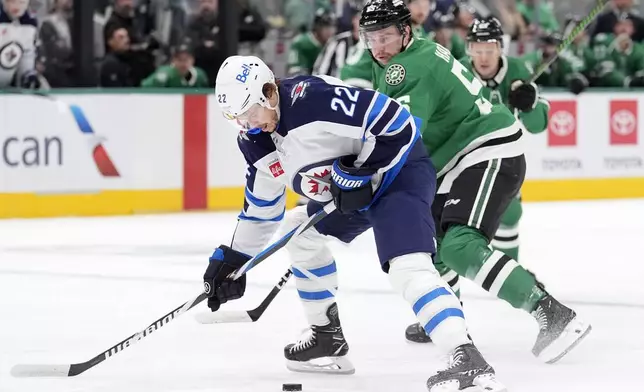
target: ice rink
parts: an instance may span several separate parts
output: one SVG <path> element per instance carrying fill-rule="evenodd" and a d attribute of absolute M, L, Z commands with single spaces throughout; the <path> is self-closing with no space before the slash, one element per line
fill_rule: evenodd
<path fill-rule="evenodd" d="M 380 271 L 371 234 L 366 233 L 349 246 L 333 243 L 340 279 L 339 310 L 357 374 L 349 376 L 304 375 L 288 372 L 283 361 L 283 346 L 298 337 L 306 326 L 292 280 L 256 324 L 199 325 L 192 315 L 207 308 L 203 304 L 135 345 L 76 378 L 19 379 L 9 376 L 9 369 L 16 363 L 63 363 L 84 362 L 201 292 L 201 278 L 213 247 L 229 242 L 237 218 L 235 213 L 199 213 L 191 214 L 0 221 L 0 392 L 79 392 L 84 391 L 135 392 L 279 392 L 283 382 L 302 383 L 305 392 L 425 392 L 425 379 L 444 364 L 444 358 L 432 345 L 415 345 L 404 341 L 404 328 L 414 320 L 410 306 L 391 291 L 386 275 Z M 592 323 L 594 330 L 578 348 L 556 365 L 540 364 L 530 353 L 538 328 L 532 317 L 492 298 L 467 282 L 463 284 L 465 311 L 475 341 L 511 392 L 641 391 L 644 362 L 644 201 L 626 201 L 526 204 L 522 226 L 522 263 L 538 274 L 549 290 Z M 288 267 L 288 256 L 282 251 L 250 273 L 246 297 L 225 307 L 241 309 L 255 307 Z"/>

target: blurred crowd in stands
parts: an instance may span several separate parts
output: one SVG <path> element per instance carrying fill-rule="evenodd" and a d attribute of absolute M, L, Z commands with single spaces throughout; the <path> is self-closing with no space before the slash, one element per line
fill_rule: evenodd
<path fill-rule="evenodd" d="M 334 67 L 325 64 L 325 45 L 347 39 L 348 50 L 360 48 L 357 22 L 364 0 L 96 0 L 94 19 L 94 57 L 96 61 L 96 85 L 103 87 L 166 87 L 195 88 L 212 86 L 218 69 L 225 56 L 218 47 L 218 2 L 233 1 L 239 3 L 239 51 L 245 54 L 257 54 L 272 66 L 277 76 L 319 72 L 340 76 L 344 62 Z M 523 56 L 538 63 L 555 54 L 555 49 L 596 4 L 594 0 L 406 0 L 412 12 L 414 34 L 437 41 L 451 50 L 455 57 L 467 56 L 467 29 L 475 18 L 494 15 L 502 22 L 507 39 L 503 49 L 509 56 Z M 583 75 L 590 87 L 644 87 L 644 20 L 639 14 L 640 5 L 634 0 L 611 0 L 602 14 L 570 47 L 539 81 L 543 86 L 570 88 L 570 74 Z M 77 86 L 73 59 L 74 45 L 71 32 L 74 0 L 0 0 L 3 4 L 0 16 L 0 65 L 6 69 L 14 64 L 16 56 L 27 56 L 28 50 L 11 46 L 12 33 L 7 33 L 7 26 L 35 25 L 34 69 L 17 71 L 5 84 L 30 88 L 64 88 Z M 19 5 L 27 3 L 29 16 L 17 15 Z M 357 52 L 346 58 L 347 65 L 361 60 Z"/>

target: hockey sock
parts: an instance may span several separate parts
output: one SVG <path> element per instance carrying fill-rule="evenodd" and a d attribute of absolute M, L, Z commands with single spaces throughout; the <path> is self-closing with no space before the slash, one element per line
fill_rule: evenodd
<path fill-rule="evenodd" d="M 520 308 L 530 312 L 534 310 L 538 301 L 546 295 L 538 283 L 534 275 L 525 269 L 510 257 L 498 251 L 489 249 L 487 239 L 482 233 L 475 229 L 464 225 L 454 225 L 449 227 L 438 251 L 444 264 L 461 275 L 473 281 L 492 294 L 504 300 L 516 308 Z"/>
<path fill-rule="evenodd" d="M 335 301 L 334 293 L 328 290 L 338 288 L 338 282 L 336 264 L 332 254 L 326 245 L 327 238 L 312 227 L 288 243 L 286 247 L 291 257 L 293 274 L 295 278 L 296 287 L 310 325 L 324 326 L 330 323 L 327 314 L 327 310 Z M 284 225 L 285 229 L 300 223 L 302 219 L 306 217 L 306 210 L 301 208 L 292 211 Z M 307 275 L 313 275 L 311 280 Z"/>
<path fill-rule="evenodd" d="M 513 259 L 519 261 L 519 222 L 522 215 L 522 206 L 519 198 L 515 198 L 511 202 L 502 217 L 500 226 L 495 233 L 494 237 L 491 244 L 494 249 L 502 252 Z"/>
<path fill-rule="evenodd" d="M 430 255 L 425 253 L 414 253 L 394 258 L 390 261 L 389 278 L 393 288 L 403 296 L 411 305 L 418 320 L 434 343 L 447 353 L 461 345 L 471 343 L 468 337 L 464 316 L 459 299 L 454 294 L 435 268 Z"/>

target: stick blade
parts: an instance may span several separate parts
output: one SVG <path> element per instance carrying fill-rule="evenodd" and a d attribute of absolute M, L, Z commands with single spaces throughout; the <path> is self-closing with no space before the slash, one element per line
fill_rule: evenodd
<path fill-rule="evenodd" d="M 207 312 L 197 313 L 195 316 L 196 321 L 202 324 L 234 323 L 244 323 L 253 322 L 247 311 L 219 311 L 215 312 Z"/>
<path fill-rule="evenodd" d="M 71 366 L 69 365 L 51 365 L 29 364 L 19 364 L 12 367 L 10 372 L 13 377 L 18 377 L 22 378 L 27 377 L 68 377 Z"/>

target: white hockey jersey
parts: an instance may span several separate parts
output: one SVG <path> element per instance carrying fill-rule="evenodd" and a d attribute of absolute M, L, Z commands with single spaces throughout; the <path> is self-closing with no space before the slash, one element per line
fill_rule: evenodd
<path fill-rule="evenodd" d="M 0 88 L 5 88 L 12 85 L 19 87 L 22 76 L 35 68 L 36 50 L 36 43 L 38 35 L 38 27 L 37 22 L 34 16 L 27 12 L 17 20 L 13 20 L 0 8 Z"/>
<path fill-rule="evenodd" d="M 270 133 L 249 134 L 241 132 L 237 142 L 247 162 L 246 184 L 244 205 L 232 243 L 234 249 L 253 256 L 264 247 L 274 233 L 285 212 L 285 191 L 287 187 L 299 194 L 317 202 L 326 203 L 332 200 L 329 183 L 332 163 L 341 156 L 357 156 L 354 166 L 360 169 L 362 175 L 373 175 L 374 201 L 389 186 L 407 160 L 425 159 L 428 155 L 422 144 L 417 120 L 397 102 L 378 92 L 348 86 L 338 79 L 326 76 L 300 76 L 283 80 L 279 83 L 280 111 L 280 122 L 276 131 Z"/>

